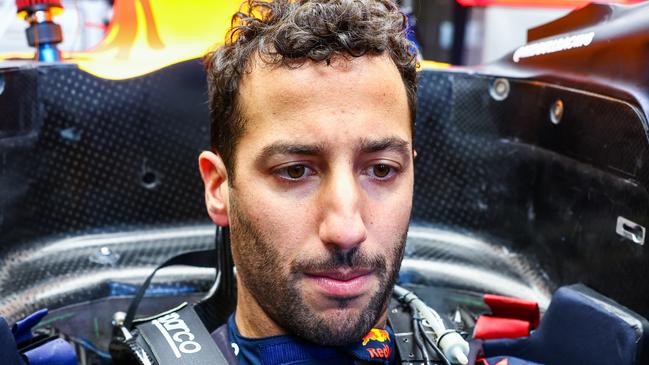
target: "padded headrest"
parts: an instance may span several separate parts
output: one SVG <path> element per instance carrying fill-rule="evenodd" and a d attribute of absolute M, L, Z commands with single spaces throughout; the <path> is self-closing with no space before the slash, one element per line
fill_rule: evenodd
<path fill-rule="evenodd" d="M 549 365 L 574 364 L 605 365 L 641 365 L 647 360 L 647 335 L 649 324 L 646 319 L 626 308 L 582 285 L 579 284 L 561 288 L 555 292 L 549 307 L 542 319 L 538 330 L 531 333 L 529 337 L 521 339 L 510 339 L 490 340 L 483 342 L 483 349 L 486 357 L 501 356 L 512 356 Z"/>

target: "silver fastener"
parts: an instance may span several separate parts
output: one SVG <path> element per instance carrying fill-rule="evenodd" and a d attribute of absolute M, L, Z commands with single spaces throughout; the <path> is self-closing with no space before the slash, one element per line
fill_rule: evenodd
<path fill-rule="evenodd" d="M 564 104 L 562 100 L 559 99 L 555 101 L 550 110 L 550 119 L 553 124 L 557 125 L 561 122 L 564 112 Z"/>
<path fill-rule="evenodd" d="M 120 311 L 113 313 L 113 317 L 112 324 L 115 326 L 121 326 L 123 325 L 126 318 L 126 313 L 121 311 Z"/>
<path fill-rule="evenodd" d="M 510 84 L 508 80 L 503 78 L 498 78 L 493 81 L 490 87 L 489 91 L 492 98 L 498 101 L 502 101 L 506 99 L 510 92 Z"/>

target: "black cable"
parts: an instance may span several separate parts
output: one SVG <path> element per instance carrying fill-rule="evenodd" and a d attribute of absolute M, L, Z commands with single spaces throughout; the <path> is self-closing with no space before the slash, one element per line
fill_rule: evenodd
<path fill-rule="evenodd" d="M 421 321 L 419 321 L 418 325 L 420 326 L 420 330 L 423 334 L 424 339 L 436 352 L 444 364 L 445 365 L 451 365 L 450 361 L 449 360 L 444 354 L 441 350 L 430 338 L 423 327 L 421 323 Z"/>
<path fill-rule="evenodd" d="M 179 265 L 190 265 L 200 267 L 214 267 L 214 262 L 216 258 L 214 249 L 208 250 L 190 251 L 175 256 L 168 259 L 157 267 L 153 271 L 146 279 L 142 285 L 138 289 L 128 308 L 124 323 L 124 327 L 129 330 L 133 330 L 133 323 L 140 303 L 144 297 L 146 290 L 149 286 L 155 274 L 158 270 L 168 266 Z"/>
<path fill-rule="evenodd" d="M 424 343 L 422 343 L 421 338 L 420 329 L 421 327 L 419 314 L 415 312 L 413 316 L 413 336 L 415 340 L 416 345 L 420 350 L 423 356 L 424 360 L 424 364 L 430 364 L 430 358 Z"/>

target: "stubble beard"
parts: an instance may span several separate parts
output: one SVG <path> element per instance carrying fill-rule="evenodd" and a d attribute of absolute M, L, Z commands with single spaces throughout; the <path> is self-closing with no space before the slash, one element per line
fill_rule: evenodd
<path fill-rule="evenodd" d="M 257 303 L 271 320 L 291 334 L 316 344 L 337 346 L 356 342 L 366 335 L 386 309 L 388 301 L 397 278 L 403 255 L 407 232 L 407 225 L 399 236 L 389 257 L 366 254 L 357 247 L 349 251 L 331 250 L 327 258 L 306 260 L 289 263 L 289 274 L 284 274 L 283 269 L 286 264 L 273 242 L 256 227 L 250 219 L 238 208 L 237 200 L 232 193 L 230 199 L 231 220 L 230 224 L 233 246 L 233 253 L 238 257 L 237 268 L 240 286 L 244 284 Z M 299 282 L 304 272 L 325 272 L 341 268 L 356 268 L 371 269 L 378 280 L 378 288 L 362 310 L 349 309 L 350 300 L 341 299 L 337 300 L 340 316 L 327 317 L 324 313 L 317 312 L 307 304 L 300 290 Z M 388 268 L 388 260 L 392 261 Z"/>

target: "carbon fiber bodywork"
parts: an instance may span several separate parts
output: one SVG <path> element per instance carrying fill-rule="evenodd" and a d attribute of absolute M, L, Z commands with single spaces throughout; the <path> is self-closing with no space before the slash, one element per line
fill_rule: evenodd
<path fill-rule="evenodd" d="M 649 313 L 646 300 L 649 284 L 639 279 L 649 274 L 648 258 L 645 247 L 619 235 L 616 231 L 618 217 L 624 217 L 645 227 L 649 224 L 647 210 L 649 205 L 647 160 L 649 152 L 646 133 L 646 117 L 637 106 L 625 101 L 586 91 L 528 80 L 509 80 L 509 94 L 504 100 L 497 100 L 490 94 L 498 77 L 450 72 L 422 72 L 415 147 L 418 152 L 414 212 L 414 220 L 445 226 L 456 232 L 470 232 L 538 264 L 541 270 L 535 271 L 553 285 L 583 282 L 645 315 Z M 550 115 L 552 107 L 559 99 L 563 105 L 563 116 L 558 124 L 553 123 Z"/>

